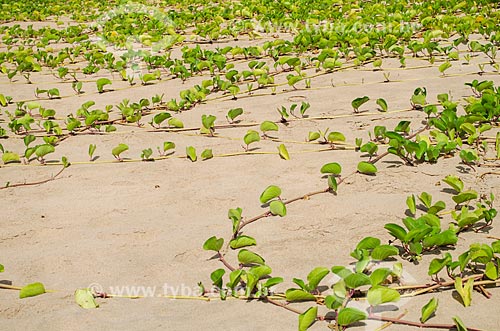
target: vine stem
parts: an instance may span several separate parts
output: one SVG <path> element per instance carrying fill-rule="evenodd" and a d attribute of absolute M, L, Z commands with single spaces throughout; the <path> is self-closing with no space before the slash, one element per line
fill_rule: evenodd
<path fill-rule="evenodd" d="M 376 331 L 380 331 L 386 328 L 392 326 L 390 325 L 395 324 L 392 322 L 388 322 L 386 323 L 380 327 L 376 329 Z M 408 310 L 406 310 L 395 318 L 399 320 L 402 319 L 408 312 Z"/>
<path fill-rule="evenodd" d="M 61 175 L 63 171 L 67 168 L 67 166 L 63 166 L 63 168 L 62 168 L 53 176 L 44 180 L 33 182 L 28 182 L 12 184 L 7 184 L 6 186 L 0 187 L 0 190 L 5 189 L 23 186 L 30 186 L 43 184 L 54 180 L 60 175 Z"/>
<path fill-rule="evenodd" d="M 443 287 L 447 287 L 453 285 L 455 282 L 455 280 L 451 280 L 453 281 L 449 281 L 433 285 L 414 292 L 410 293 L 406 295 L 401 295 L 404 297 L 412 297 L 425 293 L 430 292 L 436 289 Z M 481 274 L 479 275 L 475 275 L 463 278 L 463 281 L 465 281 L 472 278 L 476 280 L 484 276 Z M 488 283 L 483 284 L 475 283 L 474 282 L 474 286 L 478 285 L 493 284 L 488 281 L 487 281 Z M 495 284 L 500 282 L 500 280 L 494 282 Z"/>
<path fill-rule="evenodd" d="M 424 323 L 400 319 L 405 314 L 402 314 L 395 318 L 387 317 L 382 316 L 374 314 L 370 314 L 367 318 L 369 320 L 374 320 L 396 324 L 411 326 L 414 326 L 420 328 L 445 329 L 448 330 L 455 327 L 455 325 L 449 324 L 440 324 Z M 302 314 L 303 312 L 295 308 L 289 306 L 285 303 L 278 302 L 272 299 L 266 298 L 266 301 L 272 304 L 298 314 Z M 336 316 L 317 315 L 317 320 L 321 321 L 336 320 Z M 468 331 L 481 331 L 481 329 L 468 327 Z"/>
<path fill-rule="evenodd" d="M 386 317 L 373 314 L 370 314 L 367 319 L 380 321 L 403 325 L 414 326 L 420 328 L 444 329 L 448 330 L 456 327 L 455 325 L 447 324 L 441 324 L 423 323 L 406 320 L 404 320 L 397 318 Z M 468 331 L 481 331 L 481 329 L 475 328 L 467 327 Z"/>
<path fill-rule="evenodd" d="M 225 267 L 229 269 L 231 271 L 233 271 L 237 269 L 233 267 L 233 266 L 229 264 L 222 253 L 218 252 L 218 256 L 219 260 L 223 263 Z"/>
<path fill-rule="evenodd" d="M 268 297 L 266 297 L 265 300 L 270 303 L 277 306 L 298 314 L 302 314 L 303 312 L 295 308 L 291 307 L 285 303 L 282 303 Z M 318 319 L 320 319 L 319 317 Z"/>

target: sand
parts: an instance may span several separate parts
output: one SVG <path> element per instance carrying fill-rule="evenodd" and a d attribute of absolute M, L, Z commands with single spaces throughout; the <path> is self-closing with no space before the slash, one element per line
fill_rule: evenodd
<path fill-rule="evenodd" d="M 244 135 L 249 128 L 258 130 L 258 126 L 217 129 L 215 138 L 201 135 L 198 130 L 177 132 L 155 131 L 148 123 L 152 115 L 142 120 L 144 127 L 117 125 L 118 132 L 111 134 L 90 134 L 71 136 L 60 143 L 47 161 L 58 161 L 64 154 L 73 164 L 56 179 L 45 184 L 0 190 L 2 217 L 0 232 L 1 263 L 6 267 L 0 277 L 2 283 L 20 286 L 38 281 L 56 292 L 21 300 L 17 291 L 2 290 L 0 297 L 0 322 L 4 330 L 158 330 L 291 330 L 297 328 L 298 317 L 293 313 L 263 302 L 174 300 L 158 297 L 164 294 L 197 295 L 199 281 L 210 287 L 210 272 L 224 266 L 201 246 L 211 236 L 228 238 L 232 229 L 226 213 L 229 208 L 242 207 L 245 219 L 265 212 L 259 201 L 260 193 L 270 184 L 281 186 L 283 199 L 288 200 L 328 186 L 318 169 L 327 162 L 340 162 L 346 175 L 355 170 L 357 163 L 368 158 L 352 150 L 325 150 L 325 145 L 304 142 L 309 131 L 328 129 L 342 132 L 351 146 L 357 136 L 367 142 L 375 125 L 393 126 L 402 120 L 411 120 L 412 133 L 421 128 L 425 113 L 410 109 L 409 99 L 416 87 L 425 86 L 433 103 L 438 93 L 449 93 L 457 101 L 473 94 L 464 82 L 487 79 L 500 85 L 500 75 L 487 65 L 488 74 L 480 76 L 476 65 L 486 60 L 478 55 L 468 64 L 457 60 L 442 78 L 437 68 L 441 62 L 430 65 L 426 59 L 407 59 L 407 69 L 399 68 L 398 60 L 384 59 L 383 71 L 374 71 L 371 65 L 320 75 L 312 80 L 312 89 L 305 89 L 303 81 L 294 89 L 286 85 L 278 87 L 276 96 L 267 89 L 255 91 L 252 96 L 242 95 L 236 101 L 227 96 L 198 105 L 194 109 L 173 115 L 183 121 L 186 128 L 199 128 L 202 114 L 216 115 L 216 125 L 226 124 L 225 115 L 230 108 L 244 108 L 239 124 L 280 120 L 276 108 L 306 101 L 310 103 L 309 119 L 293 119 L 288 126 L 280 124 L 276 136 L 281 141 L 263 140 L 254 144 L 255 152 L 274 152 L 270 154 L 241 155 Z M 285 282 L 275 289 L 281 292 L 292 286 L 292 277 L 304 278 L 316 266 L 348 265 L 354 261 L 349 254 L 359 240 L 368 235 L 379 237 L 385 242 L 391 238 L 382 227 L 389 222 L 399 222 L 405 215 L 406 196 L 426 191 L 452 208 L 453 203 L 440 180 L 449 174 L 459 175 L 469 188 L 500 197 L 500 179 L 498 175 L 479 176 L 493 169 L 480 167 L 474 171 L 460 163 L 458 155 L 433 164 L 405 165 L 395 157 L 388 156 L 377 164 L 379 171 L 376 176 L 354 175 L 348 178 L 336 194 L 326 193 L 289 204 L 286 218 L 269 217 L 249 225 L 244 232 L 258 240 L 254 250 L 264 257 L 276 276 L 284 277 Z M 41 105 L 55 109 L 58 119 L 75 112 L 87 100 L 96 100 L 96 109 L 128 98 L 133 102 L 164 92 L 164 100 L 178 97 L 179 91 L 199 83 L 203 77 L 193 77 L 182 84 L 180 80 L 163 80 L 147 86 L 136 85 L 132 87 L 103 71 L 86 79 L 92 81 L 104 76 L 113 79 L 113 91 L 97 94 L 94 83 L 84 82 L 84 95 L 74 95 L 69 81 L 62 82 L 45 70 L 40 74 L 33 74 L 29 85 L 18 75 L 13 82 L 0 75 L 1 92 L 18 100 L 31 100 L 36 87 L 58 87 L 64 97 L 56 100 L 40 100 Z M 491 301 L 475 291 L 471 308 L 465 308 L 447 291 L 438 294 L 440 305 L 433 323 L 451 323 L 451 316 L 459 315 L 467 325 L 492 330 L 499 329 L 498 289 L 491 289 Z M 34 182 L 49 178 L 60 169 L 60 165 L 39 166 L 36 160 L 28 166 L 19 165 L 0 167 L 0 184 Z M 97 299 L 100 309 L 84 310 L 74 302 L 73 291 L 91 286 L 112 294 L 125 287 L 138 287 L 146 297 L 138 299 L 119 298 Z M 380 309 L 400 311 L 385 313 L 394 317 L 407 310 L 406 319 L 418 320 L 421 307 L 434 295 L 423 295 Z M 428 284 L 427 265 L 437 255 L 426 255 L 418 266 L 404 261 L 405 282 L 409 284 Z M 153 162 L 129 162 L 139 159 L 142 149 L 160 147 L 164 141 L 175 141 L 176 151 L 170 158 Z M 452 254 L 463 252 L 473 241 L 492 242 L 486 236 L 500 236 L 500 229 L 494 225 L 487 233 L 464 233 Z M 211 160 L 192 162 L 185 158 L 185 146 L 193 146 L 199 152 L 210 147 L 216 157 Z M 115 161 L 110 150 L 119 143 L 127 143 L 131 149 L 122 155 L 126 162 Z M 23 153 L 23 141 L 14 137 L 0 141 L 6 149 Z M 355 115 L 349 103 L 363 94 L 372 99 Z M 281 142 L 288 148 L 291 159 L 285 162 L 277 154 L 277 147 Z M 383 97 L 389 104 L 389 113 L 378 112 L 374 101 Z M 273 38 L 265 35 L 262 40 L 230 42 L 239 45 L 260 44 Z M 88 162 L 88 144 L 96 144 L 95 161 Z M 378 324 L 370 322 L 352 329 L 373 330 Z M 326 330 L 326 323 L 317 322 L 311 330 Z M 329 274 L 323 283 L 330 286 L 334 280 Z M 227 259 L 235 264 L 235 253 L 229 252 Z M 384 83 L 383 73 L 390 73 L 390 83 Z M 276 77 L 276 83 L 284 82 L 286 73 Z M 392 326 L 392 330 L 408 330 L 412 327 Z M 7 128 L 5 111 L 0 126 Z M 310 118 L 339 116 L 328 120 Z M 118 111 L 115 107 L 111 115 L 116 119 Z"/>

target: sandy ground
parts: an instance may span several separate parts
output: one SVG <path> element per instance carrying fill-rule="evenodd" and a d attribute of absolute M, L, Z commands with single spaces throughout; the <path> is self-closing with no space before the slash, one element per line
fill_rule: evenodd
<path fill-rule="evenodd" d="M 439 76 L 438 63 L 431 66 L 424 59 L 407 59 L 407 70 L 400 69 L 398 60 L 384 60 L 383 71 L 373 71 L 372 65 L 319 76 L 312 80 L 312 89 L 279 87 L 275 96 L 268 90 L 257 90 L 252 97 L 242 96 L 236 101 L 225 98 L 209 101 L 177 116 L 189 128 L 200 127 L 202 113 L 217 115 L 216 124 L 224 124 L 227 110 L 242 106 L 241 123 L 259 123 L 265 120 L 278 121 L 277 107 L 304 100 L 312 104 L 307 113 L 310 117 L 343 115 L 333 119 L 294 120 L 274 134 L 289 148 L 291 161 L 282 160 L 277 154 L 278 141 L 265 140 L 254 144 L 256 151 L 274 152 L 270 154 L 218 157 L 205 161 L 191 162 L 185 158 L 185 146 L 194 146 L 199 152 L 210 147 L 216 156 L 241 152 L 246 127 L 218 129 L 214 138 L 201 135 L 197 130 L 177 133 L 154 131 L 143 118 L 144 127 L 118 126 L 118 133 L 103 135 L 77 135 L 62 141 L 48 160 L 57 160 L 65 154 L 73 164 L 58 179 L 44 184 L 1 190 L 0 262 L 6 267 L 1 282 L 21 286 L 38 280 L 57 292 L 20 300 L 17 291 L 2 290 L 0 296 L 0 322 L 4 330 L 157 330 L 292 330 L 297 328 L 297 316 L 283 309 L 259 302 L 173 300 L 157 297 L 164 294 L 196 294 L 198 281 L 210 286 L 210 272 L 223 266 L 201 247 L 209 236 L 230 237 L 227 209 L 241 207 L 245 218 L 249 218 L 265 211 L 259 202 L 259 195 L 270 184 L 281 186 L 285 200 L 327 187 L 319 171 L 322 164 L 339 161 L 345 174 L 354 171 L 362 155 L 351 150 L 317 151 L 326 147 L 317 143 L 303 144 L 309 131 L 328 129 L 344 133 L 350 145 L 357 136 L 367 141 L 375 125 L 392 127 L 402 120 L 411 120 L 413 132 L 421 128 L 425 113 L 410 110 L 409 99 L 415 87 L 426 86 L 431 103 L 441 93 L 450 93 L 456 101 L 473 94 L 464 82 L 487 79 L 500 83 L 500 76 L 487 66 L 488 75 L 477 76 L 477 64 L 486 60 L 478 56 L 467 65 L 457 60 L 444 78 Z M 264 257 L 275 275 L 287 280 L 276 289 L 282 291 L 291 286 L 292 277 L 304 278 L 316 266 L 346 265 L 353 262 L 349 254 L 359 240 L 368 235 L 390 240 L 382 225 L 389 222 L 398 222 L 404 217 L 406 196 L 426 191 L 453 207 L 451 197 L 438 182 L 448 174 L 460 175 L 468 187 L 500 197 L 500 178 L 496 175 L 478 176 L 492 169 L 477 168 L 475 172 L 462 165 L 458 156 L 430 164 L 407 167 L 393 157 L 386 157 L 378 164 L 379 172 L 376 176 L 353 175 L 341 186 L 337 195 L 323 194 L 290 204 L 286 218 L 266 218 L 247 227 L 245 233 L 256 238 L 258 245 L 254 250 Z M 111 92 L 97 95 L 94 83 L 84 83 L 85 95 L 75 96 L 69 82 L 63 82 L 46 72 L 32 76 L 32 85 L 17 77 L 11 84 L 5 76 L 0 77 L 1 92 L 18 100 L 34 99 L 33 91 L 38 87 L 58 87 L 64 97 L 57 100 L 42 100 L 42 105 L 55 109 L 59 118 L 75 112 L 84 101 L 95 100 L 97 108 L 118 104 L 124 97 L 134 101 L 163 93 L 166 100 L 177 97 L 179 91 L 202 81 L 196 76 L 182 85 L 179 80 L 164 80 L 148 86 L 135 85 L 132 89 L 115 75 Z M 472 308 L 464 308 L 449 291 L 439 294 L 440 305 L 433 323 L 451 323 L 451 316 L 459 315 L 467 325 L 492 330 L 500 329 L 499 290 L 492 289 L 493 298 L 489 300 L 474 292 Z M 73 291 L 90 286 L 111 293 L 122 287 L 144 287 L 153 295 L 140 299 L 115 298 L 97 299 L 100 309 L 83 310 L 74 302 Z M 119 143 L 127 143 L 131 148 L 123 156 L 135 161 L 145 148 L 160 146 L 165 141 L 173 141 L 177 146 L 171 158 L 154 162 L 112 162 L 111 149 Z M 60 166 L 16 166 L 0 168 L 0 183 L 32 182 L 48 178 L 59 170 Z M 407 319 L 418 320 L 421 306 L 430 299 L 430 294 L 386 306 L 390 317 L 407 310 Z M 427 264 L 436 255 L 426 255 L 418 266 L 405 262 L 405 283 L 428 283 Z M 489 233 L 463 233 L 454 252 L 462 252 L 473 241 L 492 242 L 486 236 L 500 236 L 500 230 L 495 224 Z M 364 94 L 373 99 L 361 108 L 365 113 L 353 114 L 350 101 Z M 13 138 L 1 141 L 5 148 L 23 153 L 23 140 Z M 380 97 L 387 99 L 391 113 L 377 112 L 374 100 Z M 97 145 L 95 162 L 88 163 L 87 149 L 90 143 Z M 377 323 L 367 323 L 354 329 L 374 329 Z M 326 330 L 326 323 L 315 323 L 313 330 Z M 391 83 L 383 83 L 383 72 L 390 72 Z M 392 330 L 410 330 L 410 327 L 392 326 Z M 231 252 L 227 258 L 234 263 L 236 257 Z M 328 275 L 324 285 L 331 285 L 332 278 Z M 7 128 L 3 112 L 1 126 Z M 283 74 L 275 82 L 285 82 Z M 116 106 L 111 116 L 117 116 Z"/>

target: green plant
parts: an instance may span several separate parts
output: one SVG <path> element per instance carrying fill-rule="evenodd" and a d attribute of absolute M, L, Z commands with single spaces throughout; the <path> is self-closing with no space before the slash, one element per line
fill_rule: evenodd
<path fill-rule="evenodd" d="M 237 117 L 243 114 L 243 109 L 241 108 L 234 108 L 229 110 L 226 116 L 226 118 L 230 124 L 236 123 L 239 121 L 235 121 L 236 117 Z"/>
<path fill-rule="evenodd" d="M 152 158 L 153 150 L 150 148 L 146 148 L 148 149 L 144 149 L 141 153 L 141 159 L 144 161 L 154 161 L 154 158 Z"/>
<path fill-rule="evenodd" d="M 89 159 L 90 159 L 91 161 L 95 159 L 94 158 L 93 156 L 95 152 L 96 148 L 96 144 L 90 144 L 88 150 Z"/>
<path fill-rule="evenodd" d="M 351 103 L 351 104 L 355 113 L 359 113 L 359 108 L 364 104 L 370 100 L 370 98 L 366 96 L 362 97 L 361 97 L 354 99 Z"/>
<path fill-rule="evenodd" d="M 119 162 L 123 161 L 123 159 L 121 156 L 121 154 L 129 149 L 128 145 L 121 143 L 119 145 L 112 149 L 112 154 Z"/>
<path fill-rule="evenodd" d="M 80 81 L 76 81 L 78 82 L 72 82 L 72 88 L 78 96 L 79 95 L 83 93 L 82 89 L 83 87 L 83 83 Z"/>
<path fill-rule="evenodd" d="M 186 155 L 187 157 L 190 161 L 195 162 L 197 159 L 196 149 L 195 148 L 191 146 L 187 146 L 186 149 Z"/>
<path fill-rule="evenodd" d="M 215 124 L 216 117 L 212 115 L 202 115 L 202 124 L 201 133 L 203 134 L 207 134 L 212 137 L 214 136 L 215 126 L 214 122 Z"/>
<path fill-rule="evenodd" d="M 106 87 L 104 86 L 110 85 L 112 84 L 111 80 L 110 80 L 107 78 L 99 78 L 96 82 L 97 89 L 99 93 L 103 93 L 107 90 L 103 89 Z"/>
<path fill-rule="evenodd" d="M 260 129 L 263 133 L 262 137 L 265 138 L 273 138 L 268 135 L 267 132 L 272 131 L 273 131 L 277 132 L 279 129 L 278 125 L 276 123 L 269 121 L 263 121 L 260 125 Z"/>
<path fill-rule="evenodd" d="M 449 69 L 453 65 L 448 61 L 446 61 L 444 62 L 440 65 L 438 69 L 439 69 L 439 72 L 443 75 L 441 76 L 445 76 L 445 71 Z"/>
<path fill-rule="evenodd" d="M 255 142 L 261 141 L 260 140 L 260 136 L 258 132 L 253 130 L 249 130 L 245 135 L 243 139 L 246 146 L 243 146 L 243 147 L 247 153 L 249 150 L 249 145 Z"/>
<path fill-rule="evenodd" d="M 383 112 L 387 112 L 388 108 L 387 102 L 383 98 L 379 98 L 376 100 L 376 104 L 381 108 L 379 110 Z"/>

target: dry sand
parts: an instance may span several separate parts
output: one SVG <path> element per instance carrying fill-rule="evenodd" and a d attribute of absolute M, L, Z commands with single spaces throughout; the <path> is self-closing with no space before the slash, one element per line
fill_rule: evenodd
<path fill-rule="evenodd" d="M 229 237 L 230 231 L 227 209 L 241 207 L 246 218 L 263 213 L 258 197 L 270 183 L 282 187 L 284 200 L 326 187 L 326 181 L 318 171 L 326 162 L 340 162 L 346 174 L 354 170 L 361 154 L 350 150 L 315 151 L 326 147 L 318 144 L 302 144 L 310 131 L 329 129 L 344 133 L 351 145 L 357 136 L 367 141 L 375 125 L 392 127 L 402 120 L 411 120 L 413 132 L 421 127 L 425 114 L 419 111 L 377 112 L 374 100 L 381 97 L 387 100 L 390 110 L 410 109 L 409 98 L 416 87 L 425 86 L 433 103 L 438 93 L 450 93 L 456 101 L 473 93 L 463 84 L 474 79 L 489 79 L 500 85 L 499 73 L 477 76 L 477 63 L 486 60 L 478 56 L 467 65 L 458 60 L 442 79 L 436 66 L 422 59 L 407 59 L 407 70 L 400 70 L 398 60 L 384 60 L 383 71 L 373 71 L 371 65 L 356 69 L 349 69 L 313 78 L 311 90 L 280 86 L 277 95 L 269 95 L 270 89 L 256 91 L 252 97 L 241 97 L 236 101 L 225 98 L 203 104 L 177 115 L 187 127 L 199 127 L 201 114 L 217 115 L 216 124 L 223 124 L 228 109 L 243 107 L 242 123 L 280 120 L 276 108 L 296 100 L 309 102 L 311 106 L 307 113 L 311 117 L 345 115 L 334 120 L 294 120 L 287 126 L 281 125 L 276 136 L 284 140 L 292 160 L 286 161 L 273 154 L 221 157 L 193 163 L 183 157 L 186 146 L 194 146 L 199 152 L 211 147 L 215 155 L 242 152 L 242 137 L 249 128 L 241 127 L 216 130 L 217 137 L 210 138 L 193 131 L 176 133 L 154 132 L 143 118 L 144 127 L 119 126 L 116 134 L 74 136 L 62 141 L 48 160 L 56 160 L 65 154 L 73 164 L 56 180 L 40 185 L 0 190 L 2 213 L 0 232 L 1 263 L 6 267 L 0 280 L 20 286 L 37 281 L 58 292 L 20 300 L 17 291 L 2 290 L 0 297 L 0 324 L 4 330 L 200 330 L 292 330 L 297 328 L 297 315 L 262 302 L 172 300 L 158 297 L 97 299 L 100 309 L 83 310 L 74 301 L 73 292 L 80 287 L 99 286 L 107 293 L 124 286 L 148 287 L 155 295 L 195 292 L 199 281 L 210 286 L 210 272 L 223 266 L 201 247 L 209 236 Z M 247 227 L 245 233 L 256 238 L 258 245 L 254 250 L 263 256 L 275 275 L 287 280 L 276 289 L 282 291 L 291 286 L 292 277 L 304 278 L 316 266 L 346 265 L 353 262 L 349 254 L 359 240 L 368 235 L 390 239 L 383 227 L 387 222 L 398 222 L 404 217 L 406 196 L 425 191 L 452 206 L 451 197 L 438 182 L 448 174 L 460 175 L 468 187 L 500 197 L 500 178 L 496 175 L 478 176 L 492 169 L 477 168 L 475 172 L 462 165 L 458 156 L 429 164 L 407 167 L 394 157 L 386 157 L 378 164 L 379 172 L 376 176 L 353 175 L 341 186 L 337 195 L 323 194 L 290 204 L 286 218 L 266 218 Z M 33 85 L 26 84 L 21 76 L 10 83 L 4 75 L 0 77 L 1 92 L 18 100 L 33 99 L 35 87 L 58 87 L 65 98 L 40 103 L 56 110 L 59 118 L 75 112 L 84 101 L 95 100 L 99 109 L 108 104 L 117 105 L 124 97 L 134 101 L 164 92 L 166 100 L 177 97 L 180 90 L 190 87 L 202 79 L 196 76 L 183 84 L 178 80 L 165 80 L 149 86 L 136 85 L 131 89 L 115 75 L 111 92 L 96 94 L 94 83 L 84 83 L 85 94 L 75 97 L 69 81 L 62 83 L 48 72 L 32 76 Z M 493 298 L 489 300 L 474 292 L 472 308 L 465 308 L 447 291 L 439 295 L 440 306 L 433 323 L 451 323 L 451 316 L 459 315 L 467 325 L 492 330 L 500 329 L 499 290 L 492 289 Z M 178 146 L 172 158 L 154 162 L 112 162 L 111 148 L 122 142 L 130 146 L 124 157 L 137 160 L 143 148 L 160 146 L 165 141 L 173 141 Z M 56 173 L 60 167 L 55 166 L 9 166 L 0 168 L 0 183 L 30 182 L 45 179 Z M 435 255 L 427 255 L 418 266 L 405 262 L 406 283 L 428 283 L 427 264 Z M 398 303 L 400 312 L 387 312 L 388 316 L 395 316 L 408 309 L 407 319 L 418 320 L 421 306 L 432 297 L 425 295 Z M 462 235 L 454 252 L 462 252 L 472 241 L 491 242 L 485 233 Z M 363 94 L 373 99 L 361 109 L 369 112 L 353 115 L 350 101 Z M 257 151 L 277 152 L 278 141 L 264 140 L 254 145 Z M 0 141 L 8 150 L 24 151 L 22 138 Z M 92 164 L 78 162 L 88 160 L 87 150 L 90 143 L 97 144 L 96 159 Z M 500 231 L 495 222 L 488 235 L 500 236 Z M 311 330 L 326 330 L 326 324 L 317 322 Z M 390 72 L 391 83 L 383 83 L 383 72 Z M 354 329 L 374 329 L 376 324 L 370 323 Z M 392 330 L 410 330 L 410 327 L 392 326 Z M 228 259 L 234 263 L 236 257 L 230 253 Z M 329 286 L 332 280 L 329 275 L 324 281 Z M 282 74 L 275 81 L 285 81 Z"/>

